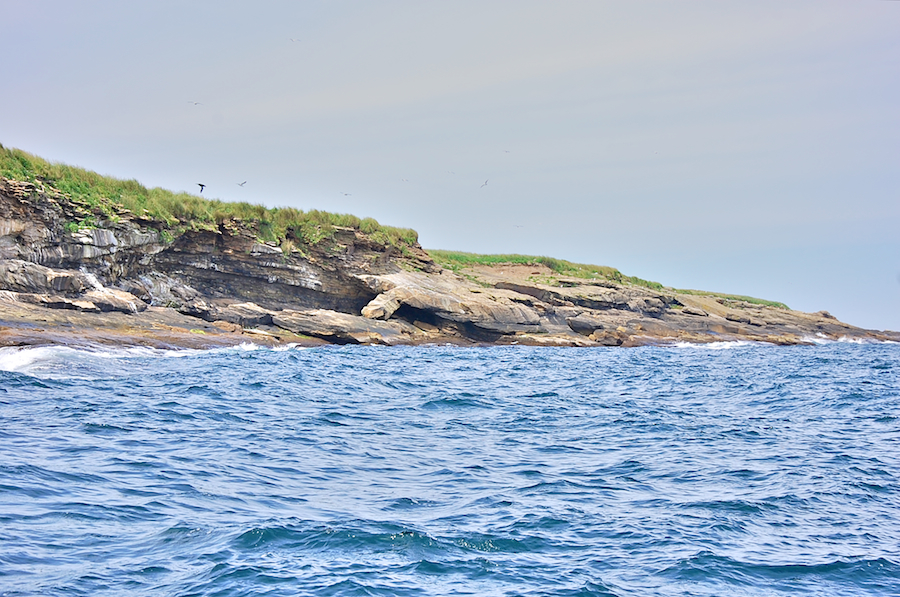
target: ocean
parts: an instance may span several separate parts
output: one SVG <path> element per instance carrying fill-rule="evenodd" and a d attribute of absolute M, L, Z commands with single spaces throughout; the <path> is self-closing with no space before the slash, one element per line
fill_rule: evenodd
<path fill-rule="evenodd" d="M 206 351 L 53 347 L 0 349 L 0 596 L 476 595 L 481 596 L 900 596 L 900 344 L 823 343 L 813 346 L 778 347 L 740 343 L 624 349 L 504 347 L 340 347 L 267 349 L 250 345 Z"/>

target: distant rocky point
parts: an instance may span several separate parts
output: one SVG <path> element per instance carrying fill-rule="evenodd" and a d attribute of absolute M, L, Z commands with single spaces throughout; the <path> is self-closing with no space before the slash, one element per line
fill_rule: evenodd
<path fill-rule="evenodd" d="M 216 214 L 200 203 L 179 218 L 126 206 L 125 191 L 113 198 L 85 198 L 70 180 L 67 192 L 63 173 L 56 178 L 25 170 L 21 180 L 0 175 L 0 345 L 71 344 L 109 344 L 166 347 L 214 347 L 241 343 L 276 344 L 518 344 L 560 346 L 633 346 L 682 342 L 703 343 L 727 340 L 749 340 L 783 345 L 809 343 L 819 339 L 900 340 L 900 333 L 865 330 L 840 322 L 826 312 L 806 314 L 754 299 L 679 291 L 625 277 L 610 268 L 552 267 L 557 260 L 520 258 L 506 262 L 421 249 L 412 231 L 399 231 L 351 217 L 348 227 L 333 223 L 317 211 L 312 222 L 296 209 L 288 216 L 256 206 L 255 217 L 238 217 L 218 204 Z"/>

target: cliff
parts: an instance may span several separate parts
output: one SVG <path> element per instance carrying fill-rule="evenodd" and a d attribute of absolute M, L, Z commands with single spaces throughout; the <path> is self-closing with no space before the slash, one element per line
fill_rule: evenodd
<path fill-rule="evenodd" d="M 0 177 L 0 345 L 95 342 L 160 346 L 207 347 L 247 342 L 415 344 L 440 342 L 588 346 L 633 346 L 652 343 L 748 340 L 785 344 L 807 343 L 816 338 L 874 340 L 900 340 L 898 333 L 863 330 L 843 323 L 824 312 L 809 314 L 733 297 L 686 293 L 624 278 L 614 270 L 568 271 L 540 262 L 480 264 L 476 261 L 439 264 L 412 239 L 389 234 L 374 224 L 343 226 L 325 223 L 311 230 L 287 226 L 273 238 L 269 216 L 247 219 L 222 214 L 201 223 L 134 212 L 118 203 L 92 204 L 41 180 L 21 181 Z"/>

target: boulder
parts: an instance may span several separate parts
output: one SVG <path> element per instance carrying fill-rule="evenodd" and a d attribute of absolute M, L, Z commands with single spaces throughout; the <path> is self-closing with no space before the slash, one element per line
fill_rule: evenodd
<path fill-rule="evenodd" d="M 68 298 L 56 295 L 37 294 L 29 293 L 20 293 L 17 297 L 20 301 L 52 309 L 66 309 L 75 310 L 88 313 L 100 313 L 101 309 L 91 301 Z"/>
<path fill-rule="evenodd" d="M 298 334 L 312 336 L 343 344 L 384 344 L 389 345 L 409 343 L 413 336 L 422 336 L 422 331 L 406 323 L 381 321 L 355 315 L 323 309 L 301 311 L 287 310 L 274 313 L 272 319 L 274 325 Z"/>
<path fill-rule="evenodd" d="M 0 263 L 0 289 L 9 290 L 17 292 L 42 293 L 51 292 L 78 293 L 91 286 L 90 282 L 83 273 L 72 270 L 55 270 L 38 264 L 16 259 L 2 259 Z"/>
<path fill-rule="evenodd" d="M 232 304 L 217 310 L 217 316 L 221 320 L 239 325 L 243 327 L 252 327 L 262 325 L 270 325 L 273 323 L 272 312 L 267 310 L 252 302 Z"/>
<path fill-rule="evenodd" d="M 657 297 L 649 297 L 643 296 L 631 299 L 627 303 L 629 310 L 654 316 L 662 315 L 666 308 L 666 302 Z"/>
<path fill-rule="evenodd" d="M 534 308 L 511 299 L 516 294 L 505 290 L 473 288 L 462 279 L 441 279 L 427 278 L 422 274 L 403 273 L 380 278 L 370 277 L 365 280 L 370 288 L 385 289 L 360 311 L 364 317 L 371 319 L 388 319 L 403 305 L 432 314 L 438 318 L 458 323 L 470 324 L 487 331 L 503 333 L 531 332 L 540 330 L 541 316 Z"/>
<path fill-rule="evenodd" d="M 615 330 L 609 330 L 599 329 L 593 332 L 589 337 L 592 340 L 604 346 L 621 346 L 629 336 L 628 331 L 624 328 L 620 327 Z"/>
<path fill-rule="evenodd" d="M 589 336 L 597 330 L 601 330 L 605 327 L 602 319 L 596 316 L 584 313 L 574 317 L 570 317 L 566 318 L 566 322 L 572 330 L 582 335 Z"/>
<path fill-rule="evenodd" d="M 74 309 L 89 312 L 102 312 L 117 311 L 125 313 L 135 313 L 145 310 L 147 305 L 132 294 L 121 290 L 103 287 L 92 274 L 71 270 L 56 270 L 34 263 L 12 259 L 0 260 L 0 289 L 21 293 L 26 301 L 52 308 Z"/>
<path fill-rule="evenodd" d="M 381 294 L 367 304 L 361 311 L 362 316 L 371 319 L 379 319 L 384 320 L 389 319 L 394 312 L 401 306 L 400 292 L 389 291 Z"/>
<path fill-rule="evenodd" d="M 111 288 L 102 288 L 88 291 L 82 295 L 82 300 L 88 301 L 104 312 L 115 311 L 126 313 L 135 313 L 143 311 L 148 307 L 145 303 L 133 295 L 124 291 Z"/>
<path fill-rule="evenodd" d="M 729 312 L 725 317 L 726 320 L 741 323 L 749 324 L 751 320 L 749 316 L 743 313 L 735 312 Z"/>

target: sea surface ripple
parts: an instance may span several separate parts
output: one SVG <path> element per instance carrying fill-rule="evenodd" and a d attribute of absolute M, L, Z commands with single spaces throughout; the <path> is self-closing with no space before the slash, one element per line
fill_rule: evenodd
<path fill-rule="evenodd" d="M 307 595 L 900 596 L 900 345 L 832 343 L 790 348 L 735 344 L 626 349 L 338 347 L 274 350 L 250 346 L 201 352 L 138 349 L 0 348 L 0 596 L 169 595 L 190 596 Z"/>

